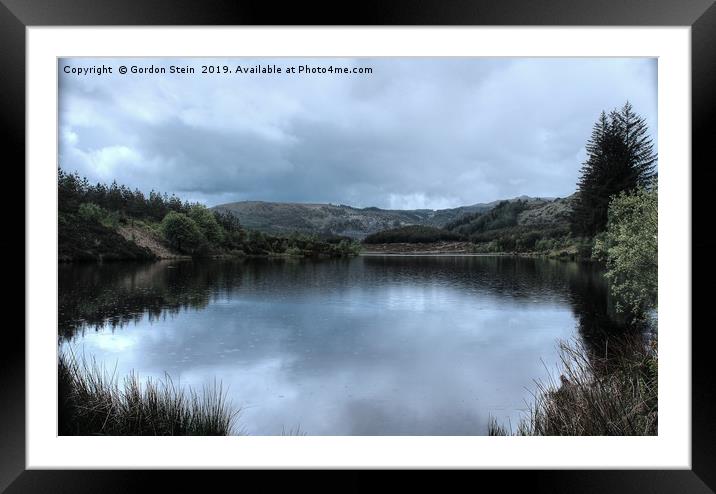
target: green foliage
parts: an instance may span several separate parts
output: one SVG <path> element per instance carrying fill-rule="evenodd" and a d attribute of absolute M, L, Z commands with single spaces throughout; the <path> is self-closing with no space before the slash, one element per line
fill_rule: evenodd
<path fill-rule="evenodd" d="M 655 175 L 657 156 L 653 150 L 653 146 L 645 119 L 634 113 L 631 105 L 627 102 L 620 110 L 613 110 L 607 115 L 604 111 L 593 127 L 592 134 L 586 146 L 588 157 L 582 167 L 571 221 L 572 229 L 575 233 L 592 237 L 605 229 L 607 224 L 609 202 L 612 196 L 623 191 L 631 191 L 637 187 L 646 185 Z"/>
<path fill-rule="evenodd" d="M 367 236 L 363 242 L 367 244 L 396 243 L 428 243 L 442 241 L 462 241 L 466 240 L 465 236 L 458 233 L 451 232 L 443 229 L 426 226 L 415 225 L 411 225 L 394 229 L 381 231 Z"/>
<path fill-rule="evenodd" d="M 108 212 L 103 208 L 93 203 L 81 203 L 78 209 L 79 217 L 86 221 L 99 223 L 108 228 L 116 229 L 119 224 L 119 214 L 116 212 Z"/>
<path fill-rule="evenodd" d="M 657 305 L 658 265 L 658 192 L 656 183 L 648 187 L 641 187 L 630 193 L 622 192 L 611 201 L 608 211 L 608 225 L 605 233 L 597 237 L 593 253 L 595 258 L 605 261 L 607 270 L 606 275 L 610 282 L 612 292 L 617 301 L 617 310 L 643 320 Z"/>
<path fill-rule="evenodd" d="M 591 238 L 574 237 L 570 234 L 558 229 L 553 230 L 537 231 L 517 227 L 511 229 L 488 232 L 472 238 L 473 243 L 469 251 L 476 253 L 529 253 L 554 258 L 577 260 L 590 260 L 592 253 L 592 242 Z"/>
<path fill-rule="evenodd" d="M 565 243 L 572 243 L 568 238 L 568 233 L 566 229 L 558 227 L 552 228 L 545 227 L 537 229 L 533 227 L 516 226 L 495 230 L 491 230 L 476 234 L 470 235 L 470 240 L 477 244 L 491 244 L 495 246 L 494 252 L 529 252 L 549 250 Z"/>
<path fill-rule="evenodd" d="M 245 245 L 245 249 L 256 249 L 257 246 L 261 246 L 267 253 L 309 257 L 341 257 L 357 255 L 360 250 L 360 245 L 349 239 L 344 239 L 327 241 L 320 239 L 314 235 L 295 234 L 289 237 L 274 237 L 258 232 L 250 231 Z"/>
<path fill-rule="evenodd" d="M 589 259 L 592 255 L 594 247 L 594 239 L 587 237 L 576 238 L 574 244 L 576 248 L 576 253 L 579 259 Z"/>
<path fill-rule="evenodd" d="M 294 246 L 286 249 L 284 253 L 287 255 L 292 256 L 302 256 L 303 254 L 302 250 L 299 248 Z"/>
<path fill-rule="evenodd" d="M 164 217 L 161 223 L 161 230 L 165 238 L 169 244 L 180 252 L 188 254 L 194 254 L 199 252 L 206 242 L 205 238 L 196 222 L 191 218 L 184 214 L 171 211 Z"/>
<path fill-rule="evenodd" d="M 106 215 L 106 211 L 102 208 L 93 203 L 82 203 L 78 209 L 78 213 L 83 220 L 88 221 L 101 222 L 101 219 Z"/>
<path fill-rule="evenodd" d="M 204 205 L 196 204 L 189 207 L 188 217 L 195 222 L 205 237 L 210 243 L 218 245 L 224 241 L 224 232 L 215 215 L 208 209 Z"/>
<path fill-rule="evenodd" d="M 491 230 L 497 230 L 517 225 L 518 214 L 527 209 L 528 205 L 527 201 L 521 200 L 514 201 L 502 201 L 492 209 L 486 212 L 480 212 L 466 215 L 445 225 L 445 229 L 464 235 L 473 235 L 485 232 Z"/>
<path fill-rule="evenodd" d="M 542 252 L 549 251 L 553 249 L 554 249 L 556 243 L 554 239 L 541 239 L 536 242 L 535 246 L 535 250 L 538 251 Z"/>
<path fill-rule="evenodd" d="M 341 240 L 338 244 L 334 244 L 334 250 L 339 256 L 344 257 L 351 256 L 355 256 L 359 254 L 361 250 L 360 244 L 349 239 L 347 240 Z"/>
<path fill-rule="evenodd" d="M 445 228 L 453 232 L 467 236 L 475 245 L 474 252 L 540 252 L 545 253 L 571 244 L 568 225 L 563 211 L 568 209 L 563 200 L 553 201 L 538 201 L 514 200 L 512 201 L 502 201 L 490 211 L 468 214 L 447 224 Z M 520 220 L 522 213 L 529 214 L 529 220 L 525 221 Z"/>
<path fill-rule="evenodd" d="M 58 173 L 58 207 L 61 212 L 76 212 L 81 203 L 92 203 L 108 211 L 116 211 L 126 216 L 139 219 L 144 218 L 159 221 L 170 211 L 187 213 L 192 205 L 187 202 L 182 202 L 178 197 L 151 191 L 148 198 L 137 188 L 133 191 L 124 185 L 119 185 L 115 182 L 109 185 L 98 183 L 92 186 L 86 177 L 81 177 L 76 173 L 69 173 L 59 168 Z"/>

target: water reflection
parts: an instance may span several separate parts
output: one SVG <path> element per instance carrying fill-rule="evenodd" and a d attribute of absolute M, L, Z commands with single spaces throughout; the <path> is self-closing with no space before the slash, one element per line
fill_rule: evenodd
<path fill-rule="evenodd" d="M 253 260 L 64 266 L 60 268 L 60 341 L 125 373 L 132 369 L 145 376 L 161 376 L 166 372 L 185 385 L 200 386 L 216 378 L 229 385 L 233 403 L 242 406 L 241 425 L 250 434 L 275 434 L 298 427 L 310 434 L 369 435 L 484 435 L 489 415 L 516 423 L 536 379 L 557 362 L 555 340 L 572 336 L 578 330 L 599 348 L 602 318 L 608 318 L 606 287 L 598 269 L 573 263 L 502 257 L 365 257 L 347 260 Z"/>

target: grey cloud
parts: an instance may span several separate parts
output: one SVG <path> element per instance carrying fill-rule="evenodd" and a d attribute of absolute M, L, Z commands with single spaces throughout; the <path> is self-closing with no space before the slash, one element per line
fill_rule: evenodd
<path fill-rule="evenodd" d="M 155 189 L 210 204 L 247 199 L 276 201 L 345 203 L 357 206 L 443 208 L 522 195 L 563 196 L 573 193 L 584 153 L 584 144 L 600 111 L 620 106 L 628 99 L 646 120 L 656 141 L 657 92 L 656 59 L 476 59 L 453 58 L 383 59 L 313 59 L 187 60 L 67 59 L 60 62 L 60 166 L 99 182 L 114 180 L 145 191 Z M 371 75 L 221 76 L 213 75 L 79 76 L 62 73 L 62 66 L 118 65 L 200 65 L 209 62 L 216 65 L 297 64 L 374 67 Z"/>

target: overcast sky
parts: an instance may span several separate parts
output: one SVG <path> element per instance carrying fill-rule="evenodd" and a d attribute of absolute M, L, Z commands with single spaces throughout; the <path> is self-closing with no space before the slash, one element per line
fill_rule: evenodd
<path fill-rule="evenodd" d="M 608 59 L 433 58 L 331 59 L 62 59 L 59 63 L 59 166 L 99 182 L 117 182 L 147 192 L 152 189 L 211 205 L 243 200 L 329 203 L 404 209 L 454 207 L 522 195 L 562 197 L 574 192 L 588 137 L 600 112 L 631 102 L 636 112 L 645 117 L 656 143 L 657 107 L 657 59 L 612 58 Z M 373 74 L 200 74 L 202 64 L 250 67 L 254 65 L 372 67 Z M 150 64 L 167 68 L 171 65 L 196 67 L 195 75 L 119 74 L 118 67 Z M 87 68 L 104 65 L 113 68 L 113 74 L 66 74 L 64 67 Z"/>

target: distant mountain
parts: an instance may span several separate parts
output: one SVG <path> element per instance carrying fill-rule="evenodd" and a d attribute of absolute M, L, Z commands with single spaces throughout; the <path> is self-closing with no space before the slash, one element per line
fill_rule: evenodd
<path fill-rule="evenodd" d="M 412 225 L 420 225 L 441 227 L 466 215 L 489 211 L 502 201 L 497 201 L 441 210 L 420 209 L 412 210 L 390 210 L 373 207 L 357 208 L 345 205 L 265 202 L 259 201 L 243 201 L 215 206 L 213 209 L 231 213 L 237 217 L 243 226 L 272 234 L 289 234 L 294 232 L 324 235 L 341 235 L 360 240 L 370 234 L 385 230 Z M 523 200 L 530 203 L 547 204 L 551 199 L 522 196 L 509 201 Z"/>

